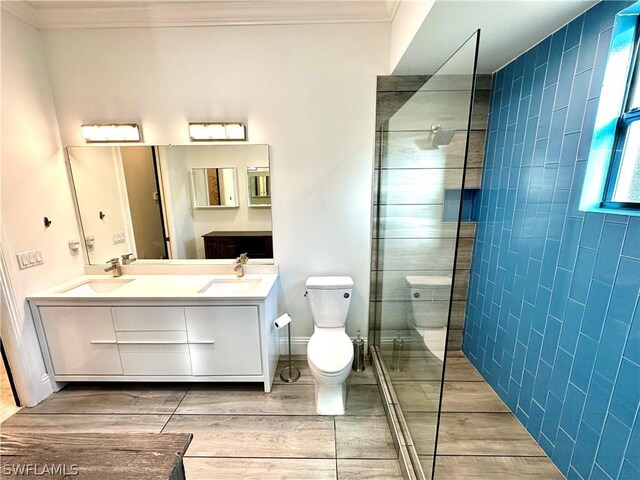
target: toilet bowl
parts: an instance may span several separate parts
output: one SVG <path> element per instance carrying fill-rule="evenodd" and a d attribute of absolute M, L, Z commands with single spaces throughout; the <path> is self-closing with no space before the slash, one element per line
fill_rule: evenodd
<path fill-rule="evenodd" d="M 320 415 L 341 415 L 345 414 L 346 392 L 346 387 L 345 383 L 350 373 L 353 359 L 353 347 L 350 339 L 345 331 L 345 324 L 351 298 L 353 283 L 351 277 L 310 277 L 306 283 L 307 290 L 306 294 L 312 314 L 314 325 L 314 332 L 309 341 L 307 348 L 307 359 L 310 370 L 315 382 L 316 413 Z"/>

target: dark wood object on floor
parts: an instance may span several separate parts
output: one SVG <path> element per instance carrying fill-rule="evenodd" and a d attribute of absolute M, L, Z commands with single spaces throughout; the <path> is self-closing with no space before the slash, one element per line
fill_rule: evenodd
<path fill-rule="evenodd" d="M 238 257 L 241 254 L 247 252 L 249 258 L 273 258 L 272 232 L 268 231 L 236 231 L 220 232 L 214 231 L 203 235 L 205 254 L 205 259 L 230 259 Z"/>
<path fill-rule="evenodd" d="M 182 459 L 192 439 L 193 434 L 79 434 L 44 434 L 31 433 L 27 434 L 0 434 L 0 465 L 3 478 L 13 478 L 28 479 L 42 478 L 43 469 L 53 472 L 65 472 L 67 477 L 60 473 L 53 475 L 64 478 L 73 478 L 97 480 L 104 480 L 117 478 L 122 480 L 131 479 L 141 480 L 149 479 L 185 480 L 185 475 Z"/>

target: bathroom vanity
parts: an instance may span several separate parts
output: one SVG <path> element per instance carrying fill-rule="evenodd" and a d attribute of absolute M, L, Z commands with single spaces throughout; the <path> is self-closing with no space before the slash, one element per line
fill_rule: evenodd
<path fill-rule="evenodd" d="M 277 312 L 276 273 L 237 277 L 230 275 L 125 275 L 116 279 L 100 275 L 87 275 L 30 296 L 29 301 L 49 376 L 57 382 L 80 381 L 263 382 L 265 391 L 270 392 L 279 354 L 278 332 L 273 325 Z"/>

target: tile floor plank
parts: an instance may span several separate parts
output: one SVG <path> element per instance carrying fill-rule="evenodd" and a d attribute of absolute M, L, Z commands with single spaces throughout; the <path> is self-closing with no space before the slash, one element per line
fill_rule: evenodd
<path fill-rule="evenodd" d="M 336 470 L 335 459 L 294 459 L 272 458 L 266 459 L 244 458 L 218 458 L 186 457 L 184 461 L 186 474 L 186 478 L 190 480 L 232 479 L 255 480 L 336 480 Z"/>
<path fill-rule="evenodd" d="M 345 410 L 345 415 L 366 416 L 381 416 L 385 415 L 381 397 L 377 385 L 352 385 L 347 387 L 347 396 Z"/>
<path fill-rule="evenodd" d="M 194 437 L 186 455 L 193 456 L 276 458 L 288 457 L 303 458 L 335 458 L 335 444 L 333 418 L 316 416 L 239 416 L 217 415 L 174 415 L 162 432 L 180 433 L 193 432 Z"/>
<path fill-rule="evenodd" d="M 0 430 L 4 433 L 25 433 L 29 432 L 46 433 L 90 433 L 94 432 L 103 433 L 160 433 L 171 415 L 136 415 L 120 414 L 116 415 L 94 414 L 59 414 L 55 415 L 41 414 L 26 414 L 24 415 L 14 415 L 0 425 Z"/>
<path fill-rule="evenodd" d="M 512 456 L 545 456 L 545 454 L 524 428 L 511 413 L 446 413 L 441 414 L 437 455 L 489 455 Z M 419 453 L 430 454 L 419 450 Z"/>
<path fill-rule="evenodd" d="M 344 459 L 337 459 L 338 476 L 338 480 L 402 480 L 402 474 L 397 460 L 382 460 L 368 459 L 364 460 Z"/>
<path fill-rule="evenodd" d="M 373 416 L 343 416 L 335 418 L 337 454 L 337 458 L 359 458 L 396 459 L 397 457 L 390 431 L 385 417 Z"/>
<path fill-rule="evenodd" d="M 442 404 L 442 412 L 509 412 L 509 409 L 488 384 L 484 382 L 449 382 L 444 382 L 444 390 Z"/>
<path fill-rule="evenodd" d="M 240 385 L 234 384 L 218 385 L 214 384 L 200 385 L 192 387 L 178 407 L 176 414 L 212 414 L 235 415 L 315 415 L 314 385 L 294 384 L 274 385 L 270 393 L 265 393 L 262 385 Z"/>
<path fill-rule="evenodd" d="M 528 480 L 564 480 L 563 476 L 549 459 L 544 457 L 490 457 L 468 456 L 438 456 L 436 462 L 436 480 L 447 480 L 451 479 L 462 480 Z"/>
<path fill-rule="evenodd" d="M 189 384 L 178 385 L 172 384 L 145 384 L 141 385 L 121 384 L 108 384 L 104 383 L 87 385 L 80 384 L 70 385 L 60 391 L 53 394 L 44 402 L 34 407 L 21 409 L 20 414 L 81 414 L 172 414 L 189 389 Z"/>

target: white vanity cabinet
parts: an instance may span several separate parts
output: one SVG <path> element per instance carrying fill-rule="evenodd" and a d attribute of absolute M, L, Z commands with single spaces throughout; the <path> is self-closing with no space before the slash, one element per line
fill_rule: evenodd
<path fill-rule="evenodd" d="M 29 299 L 49 375 L 54 381 L 178 381 L 201 382 L 263 382 L 265 390 L 269 393 L 278 360 L 278 335 L 273 323 L 276 313 L 274 294 L 263 300 L 221 301 L 165 300 L 160 301 L 113 299 Z"/>

